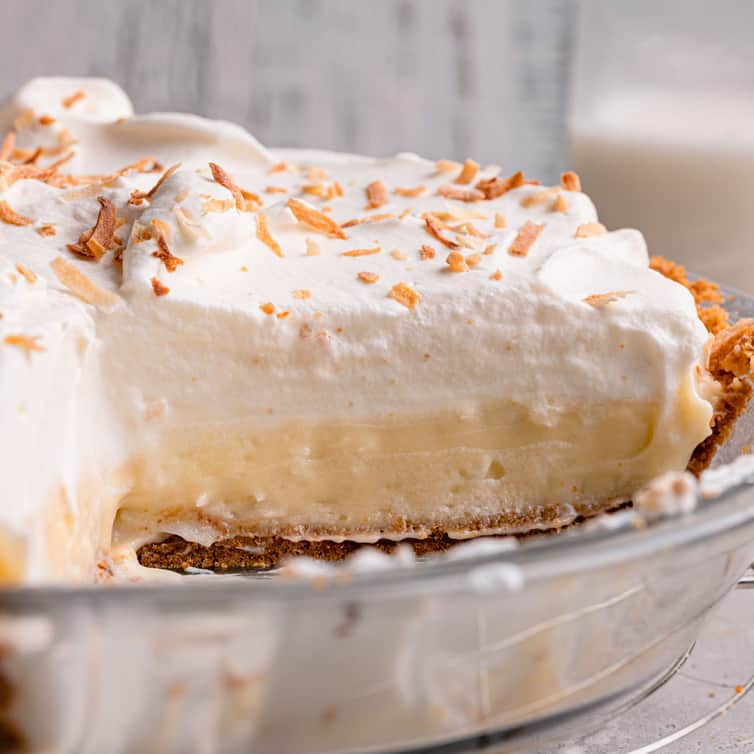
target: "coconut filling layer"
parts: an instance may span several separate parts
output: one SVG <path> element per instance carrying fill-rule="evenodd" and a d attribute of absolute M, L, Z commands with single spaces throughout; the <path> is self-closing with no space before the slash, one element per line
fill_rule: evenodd
<path fill-rule="evenodd" d="M 687 381 L 664 417 L 656 404 L 619 402 L 554 408 L 546 424 L 512 401 L 481 402 L 460 412 L 447 410 L 428 416 L 387 416 L 357 423 L 290 424 L 261 434 L 248 425 L 176 433 L 161 437 L 157 448 L 127 464 L 133 487 L 120 502 L 114 539 L 120 545 L 136 545 L 172 533 L 204 545 L 236 535 L 279 536 L 290 539 L 375 541 L 381 538 L 427 537 L 435 529 L 460 538 L 484 531 L 503 532 L 564 524 L 611 501 L 625 500 L 641 485 L 666 468 L 683 468 L 697 442 L 708 434 L 710 411 Z"/>
<path fill-rule="evenodd" d="M 38 517 L 38 535 L 25 541 L 42 543 L 43 561 L 29 556 L 24 541 L 0 531 L 0 578 L 18 581 L 24 562 L 33 561 L 44 572 L 83 580 L 91 577 L 92 564 L 112 556 L 116 562 L 131 559 L 140 545 L 172 533 L 205 545 L 239 535 L 276 536 L 293 539 L 373 542 L 379 539 L 424 538 L 437 529 L 459 539 L 481 533 L 502 533 L 563 525 L 603 508 L 606 502 L 627 500 L 636 489 L 667 468 L 684 468 L 695 445 L 709 433 L 710 408 L 688 379 L 663 414 L 659 404 L 619 401 L 581 406 L 553 406 L 546 419 L 511 401 L 483 401 L 427 415 L 391 415 L 353 422 L 290 423 L 256 432 L 253 422 L 188 427 L 154 435 L 150 446 L 106 473 L 84 473 L 72 492 L 60 484 L 51 491 L 43 516 Z"/>

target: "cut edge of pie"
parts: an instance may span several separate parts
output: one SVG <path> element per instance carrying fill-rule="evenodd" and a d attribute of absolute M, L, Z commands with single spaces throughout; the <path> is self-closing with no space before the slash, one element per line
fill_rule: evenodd
<path fill-rule="evenodd" d="M 141 546 L 137 554 L 140 564 L 147 567 L 175 570 L 194 568 L 221 570 L 273 568 L 288 558 L 303 556 L 328 561 L 342 560 L 367 544 L 389 553 L 402 544 L 410 545 L 418 556 L 443 551 L 464 540 L 479 536 L 511 536 L 526 537 L 536 534 L 552 534 L 595 515 L 618 510 L 631 502 L 623 499 L 593 503 L 569 503 L 573 510 L 567 523 L 563 524 L 563 508 L 558 504 L 542 506 L 533 511 L 514 514 L 507 512 L 484 518 L 471 518 L 464 523 L 463 532 L 449 532 L 441 528 L 432 528 L 423 538 L 386 536 L 364 543 L 362 534 L 354 533 L 355 538 L 342 537 L 340 541 L 325 538 L 276 535 L 237 535 L 205 545 L 189 541 L 175 534 Z M 754 365 L 754 319 L 743 319 L 730 326 L 727 312 L 716 304 L 710 304 L 709 290 L 718 290 L 716 285 L 704 280 L 690 281 L 683 266 L 660 257 L 652 257 L 650 267 L 687 288 L 695 299 L 700 318 L 712 336 L 706 355 L 707 369 L 719 387 L 711 423 L 711 434 L 697 445 L 686 468 L 697 477 L 710 465 L 717 451 L 730 436 L 737 421 L 747 410 L 753 391 L 750 379 Z M 405 529 L 413 529 L 411 522 L 406 522 Z"/>

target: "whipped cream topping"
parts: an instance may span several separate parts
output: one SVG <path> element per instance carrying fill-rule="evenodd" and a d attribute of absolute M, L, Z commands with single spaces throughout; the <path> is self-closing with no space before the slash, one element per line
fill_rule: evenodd
<path fill-rule="evenodd" d="M 0 524 L 29 547 L 52 489 L 62 484 L 63 507 L 77 515 L 82 481 L 158 444 L 165 435 L 205 424 L 235 426 L 240 420 L 271 427 L 293 420 L 360 421 L 399 412 L 430 412 L 452 401 L 460 416 L 478 411 L 482 401 L 510 397 L 546 427 L 564 411 L 590 403 L 639 402 L 657 407 L 653 435 L 675 437 L 685 458 L 706 434 L 712 406 L 698 394 L 696 373 L 708 336 L 687 290 L 649 269 L 644 238 L 635 230 L 603 231 L 590 198 L 576 189 L 535 185 L 512 175 L 510 189 L 485 199 L 484 186 L 503 184 L 511 170 L 429 161 L 408 153 L 382 159 L 308 150 L 267 150 L 239 126 L 183 114 L 134 115 L 128 98 L 114 83 L 95 79 L 34 79 L 0 108 L 0 134 L 15 134 L 0 165 L 0 201 L 8 209 L 0 223 L 0 377 L 4 390 L 0 463 L 7 493 Z M 114 207 L 116 228 L 107 248 L 94 245 L 95 260 L 73 250 L 99 222 L 106 205 Z M 33 173 L 65 159 L 45 181 Z M 125 492 L 111 479 L 105 483 L 114 499 Z M 24 160 L 32 167 L 27 178 L 18 175 Z M 75 284 L 65 268 L 86 276 Z"/>

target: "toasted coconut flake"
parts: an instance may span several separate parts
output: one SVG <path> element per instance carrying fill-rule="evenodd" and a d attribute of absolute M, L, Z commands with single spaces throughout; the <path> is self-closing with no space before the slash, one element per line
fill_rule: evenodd
<path fill-rule="evenodd" d="M 404 261 L 408 259 L 408 256 L 403 252 L 398 249 L 393 249 L 390 253 L 391 257 L 399 261 Z"/>
<path fill-rule="evenodd" d="M 211 162 L 209 164 L 213 178 L 216 182 L 232 193 L 236 208 L 240 211 L 245 211 L 246 207 L 245 198 L 240 188 L 236 184 L 228 173 L 217 163 Z"/>
<path fill-rule="evenodd" d="M 384 205 L 387 201 L 387 189 L 384 183 L 379 179 L 368 184 L 366 188 L 367 200 L 367 208 L 372 209 L 377 209 Z"/>
<path fill-rule="evenodd" d="M 234 208 L 235 204 L 233 200 L 224 200 L 212 198 L 203 200 L 202 209 L 204 214 L 215 212 L 226 212 Z"/>
<path fill-rule="evenodd" d="M 251 212 L 263 206 L 263 202 L 260 196 L 243 188 L 240 191 L 244 201 L 241 211 Z"/>
<path fill-rule="evenodd" d="M 39 158 L 43 153 L 43 147 L 38 147 L 33 151 L 23 160 L 23 164 L 28 165 L 32 165 L 36 163 Z"/>
<path fill-rule="evenodd" d="M 269 185 L 264 189 L 265 193 L 278 194 L 284 194 L 289 192 L 287 188 L 279 186 Z"/>
<path fill-rule="evenodd" d="M 589 295 L 583 299 L 584 302 L 595 308 L 601 308 L 609 304 L 619 300 L 636 291 L 621 290 Z"/>
<path fill-rule="evenodd" d="M 331 199 L 330 190 L 330 186 L 324 182 L 320 182 L 313 184 L 305 184 L 301 186 L 302 193 L 315 196 L 322 199 Z"/>
<path fill-rule="evenodd" d="M 146 192 L 136 190 L 132 192 L 129 200 L 129 204 L 136 205 L 140 204 L 143 200 L 151 200 L 154 195 L 168 178 L 180 168 L 181 164 L 180 162 L 173 165 L 164 172 L 152 188 Z M 135 165 L 125 167 L 126 170 L 135 169 Z"/>
<path fill-rule="evenodd" d="M 484 199 L 489 200 L 497 198 L 511 190 L 519 187 L 527 183 L 522 172 L 519 171 L 504 179 L 496 177 L 480 180 L 476 185 L 476 189 L 484 195 Z"/>
<path fill-rule="evenodd" d="M 259 307 L 261 311 L 268 315 L 271 315 L 275 313 L 275 307 L 273 303 L 269 302 L 263 304 Z"/>
<path fill-rule="evenodd" d="M 34 151 L 27 149 L 17 148 L 13 148 L 6 161 L 25 164 L 29 157 L 35 153 Z"/>
<path fill-rule="evenodd" d="M 307 237 L 306 240 L 306 256 L 318 256 L 320 253 L 320 248 L 315 240 Z"/>
<path fill-rule="evenodd" d="M 313 184 L 309 184 L 303 185 L 301 189 L 303 193 L 313 195 L 324 200 L 331 200 L 344 195 L 344 191 L 342 187 L 336 180 L 331 183 L 321 182 Z"/>
<path fill-rule="evenodd" d="M 452 251 L 447 255 L 446 262 L 451 272 L 457 273 L 469 271 L 469 267 L 464 257 L 460 252 Z"/>
<path fill-rule="evenodd" d="M 522 207 L 529 208 L 538 204 L 542 204 L 546 202 L 550 199 L 559 194 L 559 187 L 551 187 L 533 192 L 522 199 L 520 203 Z"/>
<path fill-rule="evenodd" d="M 476 228 L 472 223 L 467 221 L 454 226 L 450 226 L 450 229 L 457 233 L 461 233 L 467 235 L 480 239 L 484 239 L 488 238 L 488 234 L 485 233 Z"/>
<path fill-rule="evenodd" d="M 290 314 L 290 311 L 286 310 L 285 310 L 276 314 L 276 318 L 279 319 L 283 319 L 287 318 Z"/>
<path fill-rule="evenodd" d="M 551 207 L 551 211 L 564 213 L 569 209 L 569 205 L 566 199 L 562 193 L 557 193 L 555 198 Z"/>
<path fill-rule="evenodd" d="M 299 200 L 292 197 L 288 200 L 287 207 L 290 209 L 297 221 L 309 227 L 310 229 L 328 236 L 343 239 L 347 239 L 347 235 L 340 226 L 333 219 L 311 207 Z"/>
<path fill-rule="evenodd" d="M 37 280 L 37 276 L 32 270 L 25 266 L 20 263 L 16 263 L 15 267 L 19 274 L 30 284 L 34 284 Z"/>
<path fill-rule="evenodd" d="M 62 99 L 62 105 L 65 109 L 69 109 L 73 107 L 76 103 L 83 100 L 88 95 L 82 90 L 80 89 L 75 91 L 71 94 Z"/>
<path fill-rule="evenodd" d="M 281 172 L 285 172 L 289 170 L 289 166 L 284 162 L 279 162 L 271 167 L 268 171 L 268 175 L 270 175 Z"/>
<path fill-rule="evenodd" d="M 38 120 L 39 126 L 46 127 L 52 125 L 56 122 L 56 119 L 52 116 L 45 114 L 39 116 Z"/>
<path fill-rule="evenodd" d="M 452 184 L 447 184 L 439 187 L 437 191 L 438 195 L 457 201 L 468 202 L 475 202 L 484 199 L 485 195 L 481 191 L 472 188 L 462 189 Z"/>
<path fill-rule="evenodd" d="M 311 291 L 307 289 L 295 289 L 292 293 L 294 299 L 305 300 L 311 298 Z"/>
<path fill-rule="evenodd" d="M 436 255 L 436 250 L 430 245 L 425 244 L 420 247 L 420 256 L 421 260 L 426 260 L 433 259 Z"/>
<path fill-rule="evenodd" d="M 95 226 L 81 235 L 77 244 L 68 244 L 67 248 L 78 255 L 96 260 L 100 259 L 108 249 L 114 245 L 114 235 L 116 227 L 116 211 L 112 202 L 105 197 L 99 196 L 98 200 L 100 208 Z"/>
<path fill-rule="evenodd" d="M 441 221 L 437 220 L 433 215 L 427 214 L 425 217 L 425 225 L 427 232 L 446 247 L 452 249 L 456 249 L 460 247 L 459 243 L 443 235 Z"/>
<path fill-rule="evenodd" d="M 61 167 L 75 157 L 75 152 L 69 151 L 57 160 L 49 165 L 45 169 L 40 169 L 43 174 L 51 172 L 53 174 Z M 86 181 L 91 182 L 90 180 L 91 176 L 83 176 L 82 179 Z M 101 176 L 95 176 L 98 181 Z M 106 178 L 110 178 L 109 176 L 105 176 Z"/>
<path fill-rule="evenodd" d="M 184 260 L 172 254 L 168 246 L 165 236 L 161 234 L 157 238 L 158 249 L 152 253 L 152 256 L 161 260 L 169 273 L 174 272 L 178 266 L 184 264 Z"/>
<path fill-rule="evenodd" d="M 361 281 L 367 284 L 373 284 L 379 281 L 379 275 L 375 273 L 371 272 L 357 272 L 357 278 Z"/>
<path fill-rule="evenodd" d="M 7 224 L 18 226 L 25 226 L 33 223 L 32 219 L 15 212 L 5 200 L 0 200 L 0 220 Z"/>
<path fill-rule="evenodd" d="M 118 177 L 124 176 L 132 172 L 149 173 L 164 172 L 164 166 L 158 161 L 152 157 L 145 157 L 128 164 L 114 173 L 113 176 Z"/>
<path fill-rule="evenodd" d="M 50 224 L 43 224 L 37 228 L 37 232 L 40 236 L 47 237 L 56 235 L 57 231 L 54 225 Z"/>
<path fill-rule="evenodd" d="M 154 295 L 160 297 L 166 295 L 170 292 L 170 288 L 161 283 L 161 281 L 156 277 L 151 277 L 151 283 Z"/>
<path fill-rule="evenodd" d="M 457 184 L 465 185 L 470 183 L 476 177 L 480 167 L 478 163 L 470 159 L 466 159 L 460 173 L 456 178 L 454 182 Z"/>
<path fill-rule="evenodd" d="M 399 196 L 412 198 L 420 196 L 426 193 L 427 189 L 425 185 L 421 185 L 413 187 L 397 187 L 392 192 Z"/>
<path fill-rule="evenodd" d="M 277 241 L 273 238 L 269 230 L 267 216 L 265 213 L 261 212 L 256 215 L 256 237 L 266 245 L 279 257 L 283 257 L 284 256 L 280 246 Z"/>
<path fill-rule="evenodd" d="M 380 253 L 382 249 L 380 246 L 377 246 L 373 248 L 357 248 L 342 252 L 341 256 L 350 257 L 358 257 L 372 255 Z"/>
<path fill-rule="evenodd" d="M 581 184 L 579 176 L 574 172 L 568 171 L 561 174 L 561 185 L 565 190 L 577 192 L 581 192 Z"/>
<path fill-rule="evenodd" d="M 531 221 L 526 221 L 523 226 L 519 229 L 518 233 L 509 249 L 509 254 L 516 256 L 526 256 L 544 227 L 544 224 L 537 224 Z"/>
<path fill-rule="evenodd" d="M 600 223 L 586 223 L 578 226 L 575 233 L 575 238 L 586 238 L 606 234 L 606 229 L 604 225 Z"/>
<path fill-rule="evenodd" d="M 2 145 L 0 145 L 0 161 L 8 161 L 14 151 L 15 145 L 15 140 L 16 136 L 14 131 L 9 131 L 3 139 Z"/>
<path fill-rule="evenodd" d="M 25 179 L 42 181 L 54 185 L 64 185 L 65 182 L 56 174 L 58 170 L 62 165 L 73 157 L 73 151 L 43 169 L 34 165 L 24 165 L 18 166 L 0 165 L 0 183 L 4 183 L 6 188 L 17 181 Z"/>
<path fill-rule="evenodd" d="M 107 307 L 115 305 L 120 299 L 118 295 L 99 286 L 73 264 L 62 257 L 58 257 L 51 262 L 50 266 L 58 280 L 65 287 L 74 295 L 85 302 L 100 307 Z"/>
<path fill-rule="evenodd" d="M 480 254 L 476 253 L 472 254 L 466 256 L 466 263 L 469 267 L 473 267 L 477 266 L 480 262 L 481 258 Z"/>
<path fill-rule="evenodd" d="M 7 157 L 6 160 L 11 162 L 22 163 L 26 164 L 26 160 L 34 153 L 32 150 L 15 147 L 11 151 Z M 2 148 L 0 145 L 0 149 Z"/>
<path fill-rule="evenodd" d="M 45 348 L 38 343 L 38 336 L 28 336 L 17 334 L 12 334 L 5 336 L 4 341 L 7 345 L 14 346 L 24 350 L 27 354 L 27 355 L 33 352 L 38 352 L 46 350 Z"/>
<path fill-rule="evenodd" d="M 341 228 L 347 228 L 366 223 L 380 222 L 395 219 L 395 215 L 392 213 L 377 213 L 379 214 L 370 215 L 359 218 L 354 218 L 341 224 Z"/>
<path fill-rule="evenodd" d="M 497 268 L 492 274 L 490 274 L 489 278 L 490 280 L 499 281 L 503 278 L 503 274 L 501 269 Z"/>
<path fill-rule="evenodd" d="M 389 296 L 402 305 L 410 309 L 414 309 L 419 302 L 421 301 L 422 297 L 420 293 L 413 289 L 404 282 L 400 282 L 392 287 Z"/>
<path fill-rule="evenodd" d="M 461 166 L 461 164 L 455 161 L 441 159 L 436 161 L 435 166 L 437 171 L 442 173 L 445 172 L 450 172 L 458 170 Z"/>
<path fill-rule="evenodd" d="M 495 243 L 487 245 L 483 251 L 483 254 L 488 256 L 493 254 L 495 250 L 496 246 L 496 244 L 493 244 Z"/>

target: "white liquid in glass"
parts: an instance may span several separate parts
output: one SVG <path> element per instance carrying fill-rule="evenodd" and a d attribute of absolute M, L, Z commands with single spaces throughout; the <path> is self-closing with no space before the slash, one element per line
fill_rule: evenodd
<path fill-rule="evenodd" d="M 571 165 L 581 175 L 583 188 L 593 198 L 603 222 L 610 228 L 635 227 L 644 232 L 651 253 L 668 257 L 709 278 L 754 293 L 754 102 L 735 95 L 698 96 L 693 93 L 627 92 L 592 103 L 589 113 L 573 113 L 571 125 Z"/>

